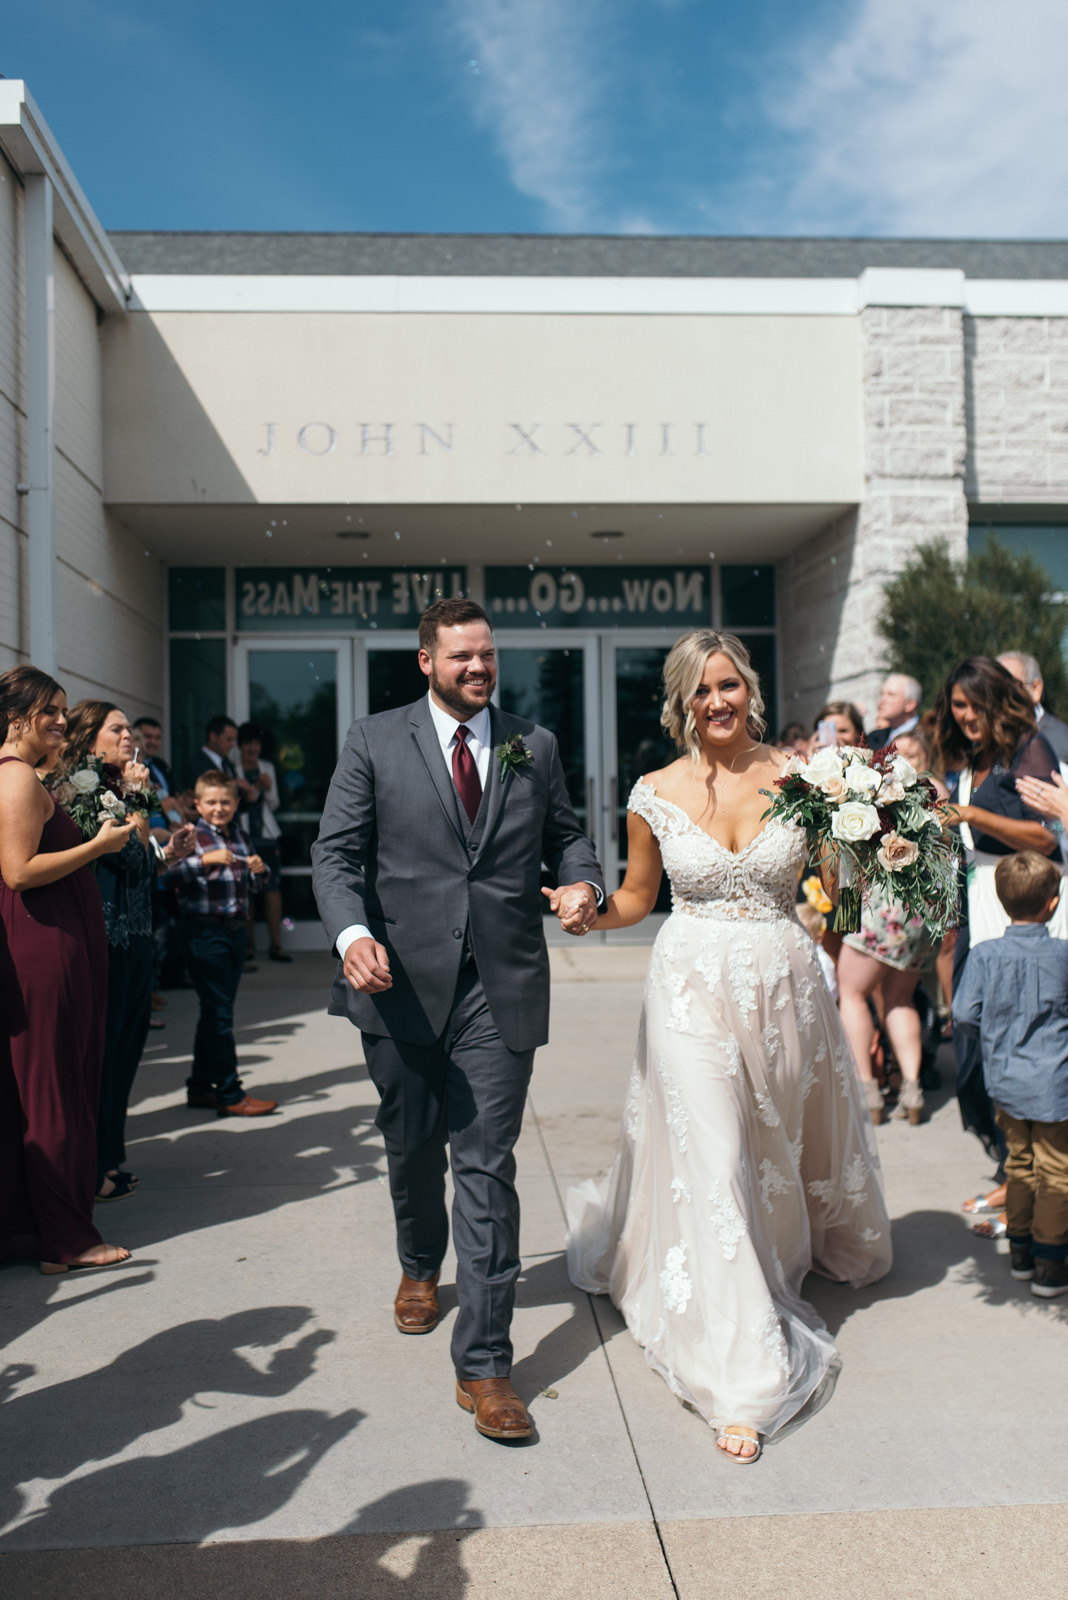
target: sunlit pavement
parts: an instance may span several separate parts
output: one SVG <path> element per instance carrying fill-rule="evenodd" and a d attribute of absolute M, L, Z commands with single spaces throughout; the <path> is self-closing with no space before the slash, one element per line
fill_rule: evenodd
<path fill-rule="evenodd" d="M 992 1171 L 943 1092 L 922 1128 L 893 1123 L 878 1130 L 895 1227 L 896 1266 L 887 1281 L 859 1294 L 813 1279 L 808 1291 L 835 1333 L 844 1361 L 837 1392 L 825 1409 L 744 1472 L 719 1457 L 712 1432 L 650 1371 L 611 1306 L 572 1290 L 563 1267 L 561 1192 L 610 1162 L 629 1068 L 647 950 L 576 946 L 554 950 L 553 1044 L 539 1054 L 519 1157 L 525 1266 L 515 1322 L 517 1390 L 530 1402 L 537 1433 L 526 1447 L 482 1440 L 453 1400 L 448 1345 L 455 1300 L 446 1263 L 440 1329 L 418 1340 L 395 1333 L 390 1309 L 398 1275 L 375 1106 L 354 1029 L 324 1014 L 328 962 L 310 954 L 247 978 L 239 1002 L 240 1046 L 251 1091 L 279 1097 L 283 1113 L 259 1123 L 221 1121 L 183 1106 L 195 1005 L 190 993 L 170 993 L 165 1032 L 153 1033 L 137 1083 L 128 1159 L 143 1181 L 135 1198 L 99 1209 L 104 1235 L 136 1252 L 123 1271 L 47 1280 L 22 1264 L 0 1271 L 3 1372 L 0 1592 L 14 1600 L 186 1597 L 486 1597 L 619 1595 L 629 1597 L 881 1596 L 1011 1594 L 1056 1583 L 1068 1553 L 1063 1510 L 1068 1470 L 1068 1304 L 1035 1302 L 996 1247 L 972 1238 L 957 1208 Z"/>

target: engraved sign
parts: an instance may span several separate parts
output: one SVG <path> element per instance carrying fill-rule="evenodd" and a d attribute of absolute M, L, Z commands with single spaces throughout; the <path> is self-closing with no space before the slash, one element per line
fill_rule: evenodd
<path fill-rule="evenodd" d="M 494 628 L 544 628 L 635 627 L 680 628 L 708 625 L 711 620 L 711 569 L 703 566 L 618 566 L 542 567 L 489 567 L 485 569 L 486 605 Z"/>
<path fill-rule="evenodd" d="M 312 568 L 237 568 L 235 574 L 235 628 L 241 632 L 289 632 L 314 633 L 416 628 L 420 615 L 437 599 L 466 594 L 467 568 L 459 567 L 420 570 L 405 568 L 327 566 Z"/>

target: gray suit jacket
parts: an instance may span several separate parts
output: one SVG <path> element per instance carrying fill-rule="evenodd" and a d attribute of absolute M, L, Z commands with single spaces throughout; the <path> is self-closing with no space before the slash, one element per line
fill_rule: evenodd
<path fill-rule="evenodd" d="M 331 944 L 351 924 L 365 924 L 388 951 L 393 987 L 382 995 L 357 994 L 345 980 L 339 963 L 329 1011 L 348 1016 L 363 1031 L 427 1045 L 442 1035 L 449 1017 L 465 942 L 470 942 L 493 1019 L 507 1048 L 525 1052 L 547 1042 L 550 972 L 544 937 L 540 873 L 543 860 L 559 884 L 587 880 L 604 887 L 594 851 L 570 804 L 555 736 L 535 724 L 490 707 L 493 749 L 518 733 L 531 753 L 530 764 L 501 778 L 497 755 L 492 754 L 482 805 L 472 826 L 462 811 L 442 754 L 426 699 L 359 720 L 350 729 L 330 787 L 317 842 L 312 848 L 313 884 L 319 912 Z"/>
<path fill-rule="evenodd" d="M 1068 764 L 1068 725 L 1049 712 L 1045 712 L 1038 724 L 1039 730 L 1053 749 L 1059 762 Z"/>

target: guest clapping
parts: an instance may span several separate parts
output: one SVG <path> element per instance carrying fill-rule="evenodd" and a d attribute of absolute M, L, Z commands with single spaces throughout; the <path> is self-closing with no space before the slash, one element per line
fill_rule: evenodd
<path fill-rule="evenodd" d="M 149 1028 L 153 976 L 152 893 L 156 873 L 147 812 L 134 817 L 133 829 L 122 851 L 106 860 L 95 879 L 102 900 L 108 945 L 107 1014 L 98 1129 L 98 1164 L 96 1196 L 100 1202 L 130 1197 L 138 1179 L 123 1167 L 126 1159 L 124 1136 L 129 1099 Z M 74 771 L 88 754 L 116 767 L 128 785 L 147 786 L 150 774 L 146 765 L 134 761 L 134 740 L 128 720 L 120 708 L 108 702 L 83 700 L 70 711 L 62 762 L 64 771 Z M 164 853 L 167 862 L 177 860 L 193 846 L 192 827 L 171 838 Z"/>
<path fill-rule="evenodd" d="M 0 978 L 0 1257 L 38 1257 L 43 1273 L 116 1265 L 130 1256 L 125 1248 L 104 1244 L 92 1221 L 107 982 L 107 946 L 101 902 L 88 865 L 109 860 L 127 847 L 134 826 L 130 821 L 105 820 L 94 840 L 84 841 L 77 826 L 45 791 L 37 774 L 55 764 L 67 731 L 66 696 L 54 679 L 26 664 L 0 674 L 0 920 L 4 942 Z"/>

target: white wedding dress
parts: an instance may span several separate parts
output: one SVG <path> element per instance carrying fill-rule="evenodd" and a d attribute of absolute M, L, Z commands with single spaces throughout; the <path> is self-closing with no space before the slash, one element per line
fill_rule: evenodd
<path fill-rule="evenodd" d="M 770 1436 L 790 1420 L 817 1390 L 837 1356 L 829 1333 L 800 1290 L 809 1269 L 857 1287 L 879 1279 L 891 1265 L 890 1232 L 873 1133 L 837 1011 L 818 964 L 816 946 L 795 916 L 796 885 L 805 854 L 804 834 L 793 825 L 769 824 L 742 852 L 731 853 L 645 782 L 637 783 L 628 804 L 653 829 L 673 891 L 673 909 L 653 947 L 618 1153 L 608 1179 L 586 1182 L 568 1193 L 568 1264 L 573 1283 L 593 1293 L 609 1292 L 653 1368 L 711 1424 L 740 1423 Z"/>

